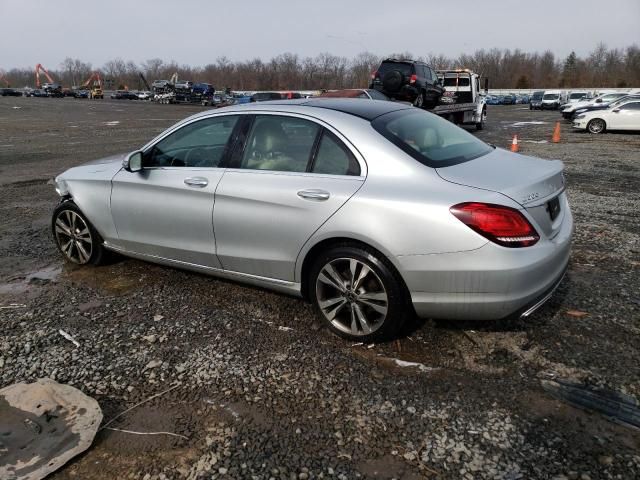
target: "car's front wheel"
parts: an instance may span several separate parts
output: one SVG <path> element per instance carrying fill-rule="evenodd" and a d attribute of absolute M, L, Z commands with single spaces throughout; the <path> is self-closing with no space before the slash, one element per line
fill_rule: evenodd
<path fill-rule="evenodd" d="M 345 245 L 330 249 L 318 257 L 310 273 L 310 286 L 312 297 L 321 317 L 333 332 L 345 338 L 364 342 L 388 338 L 397 332 L 411 312 L 413 311 L 402 280 L 388 260 L 372 249 L 349 245 Z"/>
<path fill-rule="evenodd" d="M 606 128 L 606 123 L 601 119 L 592 119 L 587 125 L 587 129 L 590 133 L 594 134 L 598 134 L 604 132 Z"/>
<path fill-rule="evenodd" d="M 72 201 L 67 201 L 60 204 L 54 211 L 52 219 L 52 231 L 57 247 L 67 260 L 73 263 L 82 265 L 88 264 L 99 265 L 105 260 L 106 254 L 101 237 L 86 217 Z"/>

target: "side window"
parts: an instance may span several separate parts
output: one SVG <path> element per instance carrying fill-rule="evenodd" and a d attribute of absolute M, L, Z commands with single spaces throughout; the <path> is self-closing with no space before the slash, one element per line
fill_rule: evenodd
<path fill-rule="evenodd" d="M 255 119 L 246 144 L 240 168 L 292 172 L 305 172 L 309 163 L 313 147 L 320 127 L 315 123 L 302 119 L 284 116 L 258 115 Z"/>
<path fill-rule="evenodd" d="M 352 175 L 356 176 L 360 175 L 360 168 L 356 159 L 344 144 L 333 134 L 325 130 L 322 136 L 312 169 L 313 173 L 329 174 L 336 175 Z"/>
<path fill-rule="evenodd" d="M 160 141 L 144 154 L 143 163 L 145 167 L 203 167 L 214 168 L 218 166 L 223 157 L 235 126 L 238 120 L 239 116 L 220 116 L 205 119 L 185 125 Z"/>
<path fill-rule="evenodd" d="M 640 102 L 633 102 L 622 105 L 621 107 L 618 107 L 622 110 L 640 110 Z"/>

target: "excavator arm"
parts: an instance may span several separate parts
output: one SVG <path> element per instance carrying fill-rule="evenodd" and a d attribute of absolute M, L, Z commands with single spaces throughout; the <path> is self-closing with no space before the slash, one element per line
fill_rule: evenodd
<path fill-rule="evenodd" d="M 49 73 L 41 64 L 37 64 L 35 68 L 35 72 L 36 86 L 39 89 L 41 85 L 40 80 L 40 71 L 42 71 L 50 83 L 55 83 L 53 79 Z"/>

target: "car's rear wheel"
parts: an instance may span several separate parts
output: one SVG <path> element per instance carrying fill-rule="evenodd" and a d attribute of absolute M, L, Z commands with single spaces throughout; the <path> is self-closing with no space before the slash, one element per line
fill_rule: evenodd
<path fill-rule="evenodd" d="M 587 129 L 590 133 L 594 134 L 598 134 L 604 132 L 606 128 L 606 123 L 601 119 L 592 119 L 587 125 Z"/>
<path fill-rule="evenodd" d="M 67 260 L 78 265 L 92 264 L 99 265 L 105 260 L 106 254 L 101 237 L 86 217 L 72 201 L 67 201 L 60 204 L 54 211 L 52 219 L 52 232 L 58 248 Z"/>
<path fill-rule="evenodd" d="M 330 249 L 317 258 L 310 272 L 310 282 L 311 296 L 319 312 L 320 316 L 331 331 L 345 338 L 364 342 L 388 338 L 398 331 L 412 310 L 403 282 L 391 264 L 376 251 L 357 246 L 345 245 Z"/>

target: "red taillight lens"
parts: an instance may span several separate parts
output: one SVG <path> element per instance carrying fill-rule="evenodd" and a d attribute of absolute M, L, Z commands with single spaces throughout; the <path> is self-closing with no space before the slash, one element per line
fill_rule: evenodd
<path fill-rule="evenodd" d="M 502 246 L 514 248 L 532 246 L 539 240 L 539 236 L 534 228 L 521 212 L 509 207 L 491 204 L 471 202 L 456 205 L 450 208 L 450 212 L 467 226 L 486 238 Z"/>
<path fill-rule="evenodd" d="M 410 83 L 412 84 L 416 82 L 417 80 L 417 76 L 418 75 L 414 74 L 412 75 L 411 75 L 410 79 Z"/>

